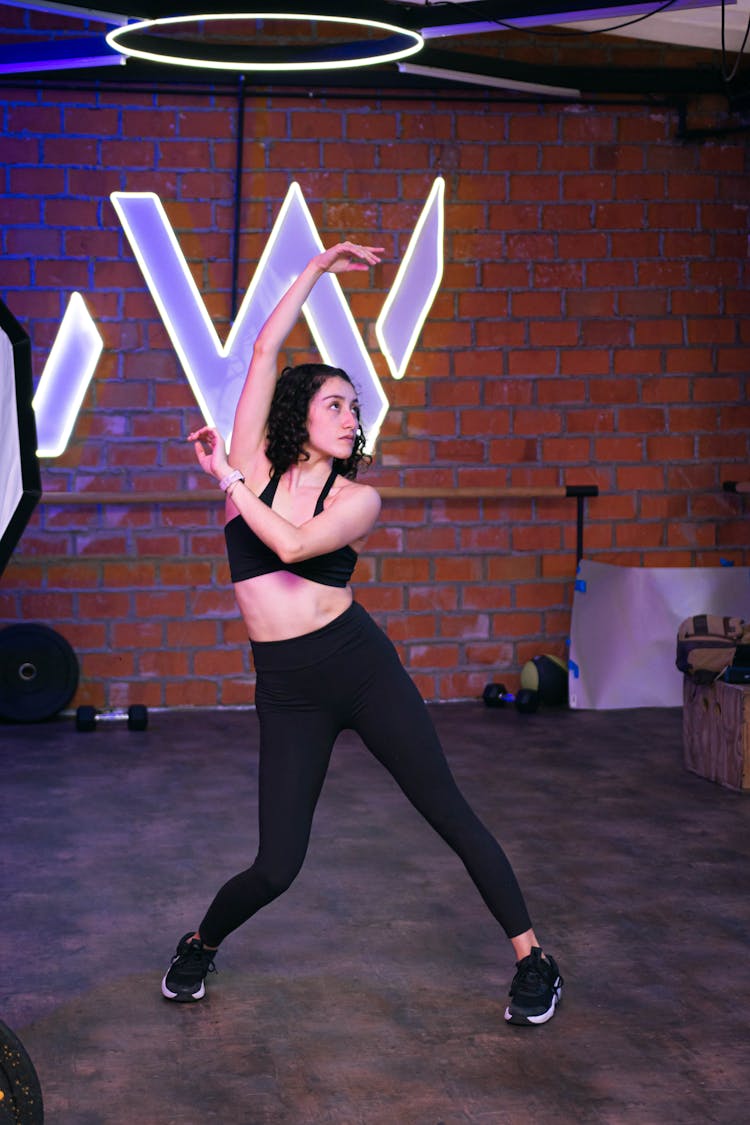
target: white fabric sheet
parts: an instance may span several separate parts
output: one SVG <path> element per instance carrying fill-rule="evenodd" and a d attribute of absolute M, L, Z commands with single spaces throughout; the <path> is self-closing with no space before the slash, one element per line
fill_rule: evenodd
<path fill-rule="evenodd" d="M 683 676 L 675 666 L 677 630 L 683 619 L 702 613 L 741 617 L 750 621 L 750 567 L 630 568 L 584 560 L 580 563 L 574 597 L 571 626 L 569 678 L 569 695 L 571 708 L 600 710 L 643 707 L 677 707 L 682 705 Z"/>

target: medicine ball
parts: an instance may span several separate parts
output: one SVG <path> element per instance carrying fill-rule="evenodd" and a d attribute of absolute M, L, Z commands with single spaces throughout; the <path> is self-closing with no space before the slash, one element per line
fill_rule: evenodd
<path fill-rule="evenodd" d="M 536 656 L 523 666 L 520 679 L 522 687 L 539 693 L 540 701 L 547 705 L 560 705 L 568 702 L 568 672 L 566 664 L 558 657 L 548 654 Z"/>

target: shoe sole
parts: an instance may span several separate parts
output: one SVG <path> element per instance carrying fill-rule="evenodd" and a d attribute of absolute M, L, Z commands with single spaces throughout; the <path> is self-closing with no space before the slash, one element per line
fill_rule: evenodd
<path fill-rule="evenodd" d="M 505 1021 L 517 1026 L 537 1026 L 546 1023 L 553 1017 L 557 1005 L 561 1000 L 562 986 L 558 978 L 553 987 L 553 998 L 549 1009 L 543 1013 L 537 1015 L 529 1016 L 513 1012 L 510 1007 L 507 1007 L 504 1015 Z"/>
<path fill-rule="evenodd" d="M 166 983 L 166 975 L 161 982 L 161 991 L 163 996 L 170 1000 L 178 1002 L 193 1002 L 202 999 L 205 995 L 205 983 L 201 982 L 199 990 L 195 993 L 176 993 L 169 990 Z"/>

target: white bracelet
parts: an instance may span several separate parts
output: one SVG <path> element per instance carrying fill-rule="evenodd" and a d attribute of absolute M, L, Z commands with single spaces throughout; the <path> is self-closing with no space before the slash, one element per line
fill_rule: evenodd
<path fill-rule="evenodd" d="M 244 482 L 245 479 L 243 473 L 238 469 L 236 469 L 219 481 L 219 486 L 222 491 L 226 492 L 229 487 L 236 482 L 240 481 Z"/>

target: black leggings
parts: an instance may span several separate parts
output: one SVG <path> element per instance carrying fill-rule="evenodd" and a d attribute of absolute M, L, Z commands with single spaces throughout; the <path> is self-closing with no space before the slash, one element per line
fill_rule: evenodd
<path fill-rule="evenodd" d="M 216 947 L 231 932 L 288 888 L 301 868 L 307 850 L 312 820 L 337 735 L 344 729 L 354 729 L 377 760 L 385 766 L 412 804 L 460 857 L 492 914 L 511 938 L 527 931 L 531 925 L 518 883 L 504 851 L 474 813 L 455 784 L 423 700 L 402 665 L 391 642 L 360 605 L 356 603 L 321 630 L 288 640 L 252 644 L 257 677 L 256 703 L 260 724 L 259 790 L 259 850 L 253 866 L 230 879 L 218 892 L 198 929 L 205 944 Z"/>

